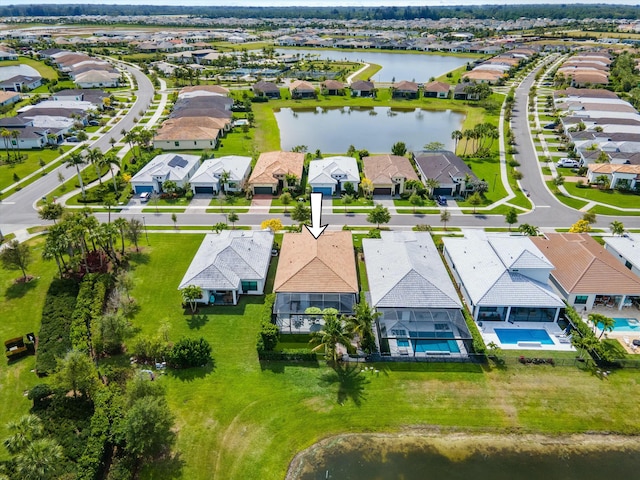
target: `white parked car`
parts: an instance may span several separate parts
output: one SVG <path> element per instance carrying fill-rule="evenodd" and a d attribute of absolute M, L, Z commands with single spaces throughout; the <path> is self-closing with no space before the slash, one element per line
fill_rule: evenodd
<path fill-rule="evenodd" d="M 139 197 L 141 202 L 143 203 L 148 202 L 151 197 L 151 192 L 142 192 Z"/>
<path fill-rule="evenodd" d="M 575 168 L 580 166 L 578 161 L 576 160 L 571 159 L 567 158 L 563 158 L 558 161 L 556 165 L 559 167 Z"/>

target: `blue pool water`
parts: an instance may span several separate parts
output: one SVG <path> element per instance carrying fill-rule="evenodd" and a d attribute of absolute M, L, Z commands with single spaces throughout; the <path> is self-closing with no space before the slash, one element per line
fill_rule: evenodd
<path fill-rule="evenodd" d="M 502 344 L 516 344 L 519 342 L 539 342 L 544 345 L 553 345 L 554 343 L 546 331 L 542 329 L 531 329 L 516 328 L 512 329 L 494 329 L 495 332 Z"/>
<path fill-rule="evenodd" d="M 614 327 L 613 332 L 640 332 L 640 322 L 634 318 L 613 318 L 614 322 Z M 600 323 L 597 327 L 601 327 Z"/>
<path fill-rule="evenodd" d="M 419 353 L 430 352 L 444 352 L 459 353 L 460 351 L 457 342 L 453 340 L 454 336 L 452 332 L 410 332 L 410 337 L 435 337 L 437 338 L 432 340 L 414 339 L 408 340 L 398 339 L 397 342 L 398 347 L 411 347 L 414 351 Z"/>

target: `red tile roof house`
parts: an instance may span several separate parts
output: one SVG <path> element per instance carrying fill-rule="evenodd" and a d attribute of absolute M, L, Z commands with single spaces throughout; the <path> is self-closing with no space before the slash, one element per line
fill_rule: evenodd
<path fill-rule="evenodd" d="M 404 185 L 407 180 L 418 180 L 418 177 L 408 158 L 395 155 L 386 154 L 382 155 L 372 156 L 363 158 L 364 172 L 364 176 L 373 183 L 373 195 L 401 195 L 404 191 Z"/>
<path fill-rule="evenodd" d="M 408 81 L 401 81 L 393 84 L 391 88 L 392 98 L 401 98 L 414 99 L 418 98 L 419 94 L 419 88 L 417 83 Z"/>
<path fill-rule="evenodd" d="M 631 299 L 640 299 L 640 278 L 629 270 L 601 245 L 588 234 L 564 233 L 555 233 L 540 237 L 530 237 L 533 242 L 555 267 L 551 274 L 551 282 L 568 303 L 579 311 L 587 311 L 598 306 L 610 307 L 612 315 Z"/>
<path fill-rule="evenodd" d="M 292 99 L 316 98 L 317 94 L 316 90 L 312 84 L 308 82 L 300 80 L 296 80 L 289 85 L 290 94 Z"/>
<path fill-rule="evenodd" d="M 374 82 L 359 80 L 354 82 L 350 86 L 351 96 L 356 97 L 376 97 L 376 90 L 373 83 Z"/>
<path fill-rule="evenodd" d="M 321 87 L 323 95 L 344 95 L 345 89 L 345 85 L 341 82 L 334 80 L 327 80 L 321 83 Z"/>
<path fill-rule="evenodd" d="M 424 85 L 423 89 L 423 93 L 424 97 L 435 98 L 440 98 L 445 99 L 449 97 L 451 87 L 448 83 L 442 82 L 434 81 L 428 83 Z"/>
<path fill-rule="evenodd" d="M 292 186 L 287 181 L 287 175 L 295 175 L 298 183 L 302 177 L 304 161 L 304 153 L 275 151 L 262 153 L 257 162 L 249 179 L 249 185 L 253 194 L 275 194 L 283 188 Z"/>

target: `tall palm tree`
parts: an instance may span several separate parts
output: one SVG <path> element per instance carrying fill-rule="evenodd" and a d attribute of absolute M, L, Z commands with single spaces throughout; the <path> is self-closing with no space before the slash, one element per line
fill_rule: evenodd
<path fill-rule="evenodd" d="M 116 177 L 113 170 L 114 165 L 120 168 L 120 162 L 116 155 L 112 152 L 108 152 L 107 154 L 103 155 L 102 160 L 103 164 L 106 164 L 109 168 L 114 188 L 114 192 L 117 197 L 118 194 L 118 189 Z"/>
<path fill-rule="evenodd" d="M 462 137 L 465 141 L 464 151 L 463 152 L 463 156 L 465 156 L 467 151 L 467 147 L 469 146 L 469 140 L 472 138 L 473 132 L 472 130 L 464 130 L 462 133 Z"/>
<path fill-rule="evenodd" d="M 463 134 L 462 131 L 458 130 L 454 130 L 451 134 L 451 139 L 454 140 L 454 154 L 457 150 L 458 144 L 461 139 L 463 138 Z"/>
<path fill-rule="evenodd" d="M 86 194 L 83 181 L 81 176 L 80 165 L 85 165 L 85 160 L 80 151 L 76 151 L 69 155 L 65 161 L 65 164 L 67 168 L 71 167 L 75 167 L 77 174 L 82 193 L 83 199 L 86 198 Z"/>
<path fill-rule="evenodd" d="M 128 226 L 128 221 L 124 218 L 120 217 L 115 219 L 113 223 L 118 230 L 120 234 L 121 238 L 121 255 L 124 255 L 125 251 L 125 241 L 126 233 Z"/>
<path fill-rule="evenodd" d="M 0 135 L 2 138 L 5 146 L 7 157 L 7 162 L 8 164 L 10 159 L 9 150 L 10 140 L 11 136 L 11 132 L 7 129 L 3 127 L 0 131 Z"/>
<path fill-rule="evenodd" d="M 369 306 L 365 299 L 354 306 L 354 315 L 347 318 L 346 323 L 346 329 L 353 337 L 357 336 L 359 339 L 359 343 L 362 349 L 370 353 L 376 349 L 373 333 L 373 325 L 375 321 L 381 314 Z"/>
<path fill-rule="evenodd" d="M 100 185 L 102 185 L 102 176 L 101 172 L 102 162 L 103 155 L 101 150 L 97 147 L 92 149 L 88 149 L 86 152 L 86 157 L 89 163 L 93 165 L 96 171 L 96 175 L 99 181 Z"/>
<path fill-rule="evenodd" d="M 435 189 L 439 187 L 440 184 L 438 180 L 432 178 L 428 178 L 425 182 L 425 186 L 429 191 L 429 196 L 433 198 L 433 193 Z"/>
<path fill-rule="evenodd" d="M 340 344 L 344 346 L 348 352 L 352 352 L 353 348 L 349 334 L 342 322 L 335 313 L 324 313 L 324 325 L 322 330 L 312 333 L 311 343 L 318 343 L 318 345 L 311 350 L 315 352 L 323 349 L 325 353 L 325 358 L 329 361 L 334 363 L 338 361 L 339 357 L 337 346 Z"/>
<path fill-rule="evenodd" d="M 12 144 L 16 150 L 15 155 L 16 162 L 20 160 L 20 149 L 18 139 L 21 133 L 17 130 L 12 130 L 11 133 L 12 140 Z"/>
<path fill-rule="evenodd" d="M 55 440 L 48 438 L 42 438 L 29 443 L 15 458 L 16 471 L 22 480 L 47 480 L 57 478 L 57 473 L 63 456 L 63 449 Z"/>

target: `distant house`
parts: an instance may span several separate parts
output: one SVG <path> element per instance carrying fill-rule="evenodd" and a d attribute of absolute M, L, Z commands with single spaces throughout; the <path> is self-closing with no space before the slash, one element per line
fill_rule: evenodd
<path fill-rule="evenodd" d="M 413 168 L 410 161 L 405 157 L 387 154 L 383 155 L 372 156 L 363 158 L 364 172 L 364 176 L 373 183 L 373 195 L 398 195 L 404 193 L 404 185 L 407 180 L 418 180 L 418 177 Z"/>
<path fill-rule="evenodd" d="M 275 83 L 264 81 L 259 81 L 252 86 L 255 96 L 261 97 L 265 97 L 275 99 L 280 99 L 281 95 L 279 87 Z"/>
<path fill-rule="evenodd" d="M 282 246 L 274 283 L 276 298 L 273 311 L 276 322 L 282 333 L 304 333 L 321 330 L 323 322 L 322 315 L 312 314 L 310 309 L 316 312 L 329 308 L 337 310 L 339 314 L 349 315 L 353 313 L 353 308 L 358 300 L 358 278 L 356 270 L 356 261 L 351 232 L 343 231 L 326 231 L 316 240 L 306 229 L 300 233 L 284 233 Z"/>
<path fill-rule="evenodd" d="M 477 180 L 477 178 L 465 162 L 451 151 L 417 151 L 412 153 L 413 160 L 416 164 L 418 171 L 423 183 L 428 179 L 433 179 L 439 182 L 439 186 L 433 190 L 432 195 L 438 195 L 456 196 L 463 194 L 467 188 L 466 184 L 468 180 Z"/>
<path fill-rule="evenodd" d="M 119 86 L 119 82 L 120 74 L 102 70 L 90 70 L 75 76 L 74 83 L 80 88 L 90 88 L 113 87 Z"/>
<path fill-rule="evenodd" d="M 363 239 L 362 243 L 369 284 L 371 304 L 381 316 L 377 320 L 380 349 L 383 354 L 415 356 L 465 354 L 470 351 L 470 335 L 462 313 L 462 304 L 430 234 L 426 232 L 383 232 L 380 239 Z"/>
<path fill-rule="evenodd" d="M 480 98 L 477 94 L 469 92 L 469 86 L 474 84 L 470 82 L 463 82 L 465 83 L 460 83 L 455 86 L 453 95 L 453 99 L 458 100 L 477 100 Z"/>
<path fill-rule="evenodd" d="M 444 238 L 444 256 L 476 321 L 523 322 L 533 321 L 540 322 L 555 322 L 564 304 L 548 285 L 549 277 L 554 265 L 535 244 L 530 237 L 466 230 L 463 237 Z"/>
<path fill-rule="evenodd" d="M 551 273 L 552 283 L 569 304 L 579 310 L 590 310 L 595 306 L 607 306 L 613 309 L 620 309 L 629 303 L 640 299 L 640 278 L 588 234 L 556 233 L 544 235 L 546 237 L 532 237 L 532 240 L 556 267 Z"/>
<path fill-rule="evenodd" d="M 418 98 L 419 94 L 419 88 L 417 83 L 408 81 L 401 81 L 393 84 L 391 88 L 392 96 L 394 98 L 401 98 L 414 99 Z"/>
<path fill-rule="evenodd" d="M 13 61 L 18 60 L 18 56 L 14 50 L 4 46 L 0 46 L 0 61 Z"/>
<path fill-rule="evenodd" d="M 20 94 L 16 92 L 4 91 L 0 91 L 0 107 L 11 105 L 20 101 Z"/>
<path fill-rule="evenodd" d="M 350 85 L 351 96 L 356 97 L 375 97 L 375 92 L 374 83 L 370 81 L 357 80 Z"/>
<path fill-rule="evenodd" d="M 237 230 L 224 230 L 218 234 L 207 234 L 193 259 L 178 288 L 180 290 L 192 285 L 202 288 L 202 296 L 196 302 L 207 304 L 236 305 L 241 294 L 258 295 L 263 294 L 272 250 L 274 235 L 270 230 L 253 231 Z"/>
<path fill-rule="evenodd" d="M 170 180 L 175 182 L 178 187 L 184 187 L 199 167 L 199 156 L 191 155 L 181 155 L 169 153 L 158 155 L 153 159 L 131 178 L 130 183 L 136 195 L 145 192 L 152 192 L 161 193 L 163 183 Z"/>
<path fill-rule="evenodd" d="M 342 82 L 334 80 L 329 79 L 322 82 L 321 84 L 321 88 L 324 94 L 329 95 L 344 95 L 345 86 Z"/>
<path fill-rule="evenodd" d="M 29 91 L 37 88 L 42 85 L 42 77 L 38 76 L 32 76 L 18 75 L 5 80 L 0 81 L 0 90 L 6 91 L 23 92 Z"/>
<path fill-rule="evenodd" d="M 603 237 L 605 244 L 605 249 L 611 253 L 621 263 L 633 273 L 640 277 L 640 235 L 627 233 L 621 236 Z"/>
<path fill-rule="evenodd" d="M 315 98 L 317 94 L 315 89 L 311 83 L 305 81 L 299 80 L 295 80 L 289 85 L 289 89 L 292 99 L 296 99 Z"/>
<path fill-rule="evenodd" d="M 241 191 L 249 175 L 250 171 L 251 158 L 234 155 L 208 159 L 204 161 L 190 179 L 190 183 L 193 193 L 198 194 L 217 194 L 221 189 L 225 192 L 234 192 Z M 221 186 L 221 179 L 226 176 L 225 184 Z"/>
<path fill-rule="evenodd" d="M 442 82 L 434 81 L 428 83 L 424 85 L 423 90 L 423 96 L 430 98 L 438 98 L 445 99 L 449 97 L 451 87 L 448 83 Z"/>
<path fill-rule="evenodd" d="M 598 183 L 598 177 L 605 176 L 609 182 L 609 188 L 614 189 L 614 188 L 624 186 L 630 190 L 634 190 L 640 183 L 640 165 L 605 163 L 592 163 L 588 165 L 587 180 L 591 183 Z"/>
<path fill-rule="evenodd" d="M 181 117 L 179 118 L 171 118 L 165 121 L 159 129 L 153 139 L 154 148 L 166 150 L 179 150 L 210 149 L 215 147 L 219 139 L 230 125 L 230 120 L 217 118 L 205 117 Z"/>
<path fill-rule="evenodd" d="M 283 188 L 294 186 L 287 181 L 287 175 L 292 175 L 296 177 L 296 184 L 300 182 L 303 173 L 304 157 L 304 153 L 278 151 L 262 153 L 255 164 L 253 171 L 249 179 L 249 184 L 253 194 L 275 194 Z"/>
<path fill-rule="evenodd" d="M 346 184 L 351 184 L 357 193 L 360 177 L 356 159 L 352 157 L 336 156 L 311 161 L 309 165 L 308 178 L 308 184 L 312 187 L 312 191 L 322 193 L 327 196 L 331 196 L 337 193 L 339 194 L 345 191 Z"/>

